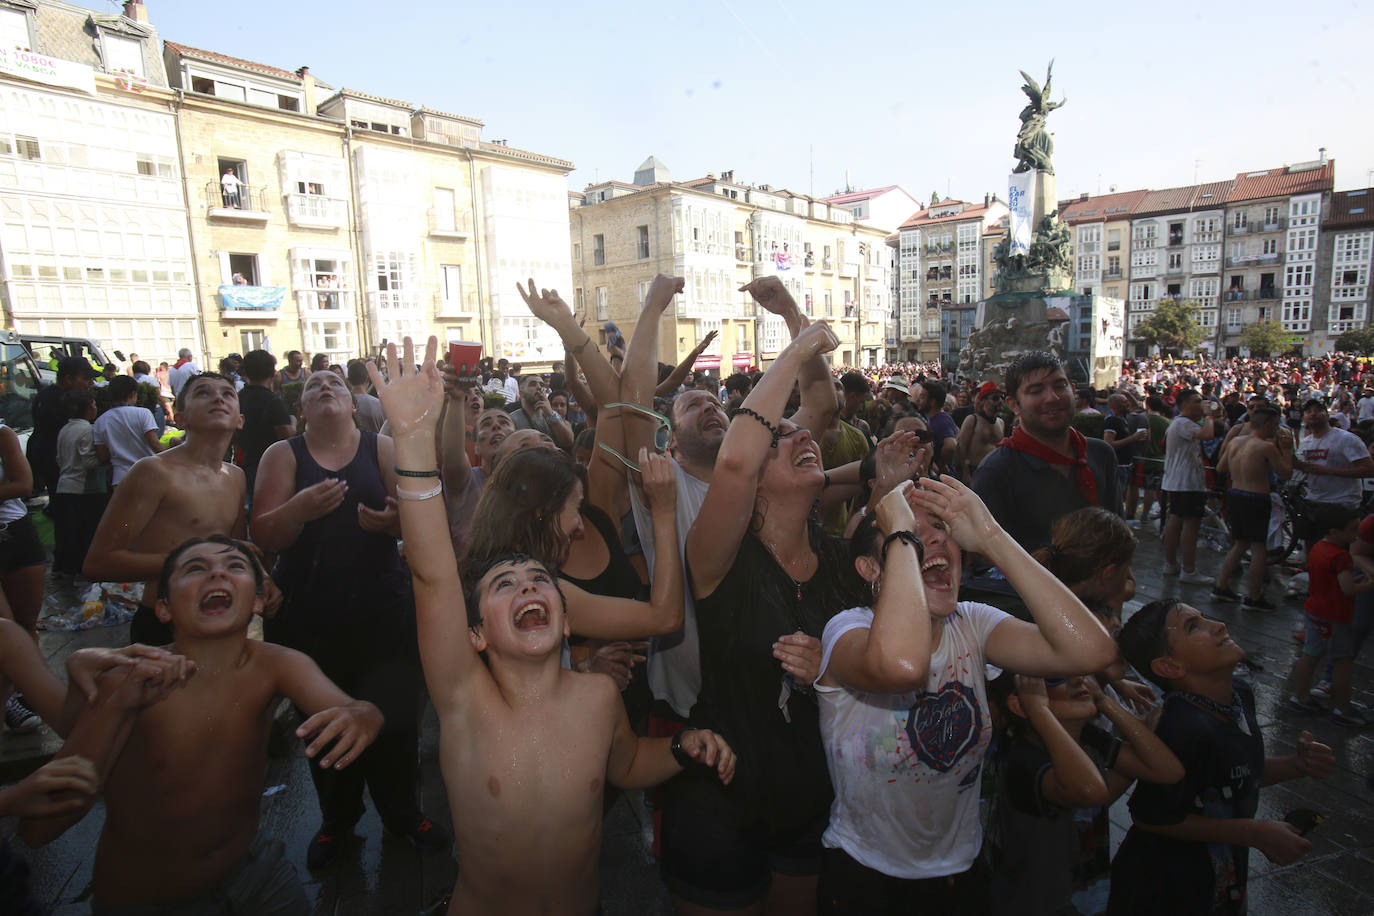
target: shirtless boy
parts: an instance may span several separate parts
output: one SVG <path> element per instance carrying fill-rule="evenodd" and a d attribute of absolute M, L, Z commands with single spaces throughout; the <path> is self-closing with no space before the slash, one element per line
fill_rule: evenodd
<path fill-rule="evenodd" d="M 979 389 L 975 397 L 974 410 L 962 423 L 957 440 L 960 465 L 963 469 L 965 483 L 971 482 L 974 471 L 981 462 L 1004 439 L 1004 423 L 1000 415 L 1004 402 L 1004 394 L 995 382 L 985 382 Z"/>
<path fill-rule="evenodd" d="M 172 641 L 171 629 L 156 616 L 149 599 L 156 594 L 157 580 L 169 551 L 189 538 L 219 534 L 241 539 L 246 535 L 245 480 L 243 470 L 222 460 L 242 420 L 234 384 L 222 375 L 206 372 L 187 380 L 176 397 L 175 409 L 187 434 L 182 445 L 136 462 L 124 478 L 104 512 L 83 565 L 83 574 L 92 581 L 143 581 L 145 596 L 131 624 L 131 642 L 161 646 Z M 270 585 L 266 609 L 271 614 L 281 597 Z"/>
<path fill-rule="evenodd" d="M 1261 601 L 1267 554 L 1267 540 L 1271 508 L 1270 489 L 1271 471 L 1282 481 L 1291 478 L 1294 464 L 1292 431 L 1282 425 L 1279 410 L 1267 406 L 1251 411 L 1248 434 L 1238 435 L 1225 443 L 1218 460 L 1218 471 L 1231 474 L 1230 488 L 1227 493 L 1227 514 L 1233 537 L 1233 543 L 1220 568 L 1212 594 L 1214 600 L 1235 601 L 1241 597 L 1229 588 L 1229 580 L 1238 569 L 1246 550 L 1251 554 L 1246 605 L 1254 605 Z"/>
<path fill-rule="evenodd" d="M 434 438 L 444 399 L 443 383 L 435 366 L 436 340 L 431 336 L 420 373 L 406 371 L 416 361 L 408 338 L 401 361 L 390 351 L 388 363 L 399 368 L 388 385 L 370 364 L 370 374 L 391 424 L 400 476 L 398 491 L 402 529 L 414 582 L 421 658 L 429 691 L 440 720 L 440 762 L 457 830 L 457 853 L 463 865 L 449 913 L 507 913 L 590 914 L 598 909 L 603 787 L 606 782 L 624 788 L 644 788 L 663 782 L 682 769 L 681 761 L 713 766 L 724 782 L 733 778 L 734 754 L 719 737 L 703 729 L 684 732 L 675 739 L 639 739 L 631 730 L 613 679 L 563 670 L 559 663 L 561 643 L 568 630 L 563 598 L 553 573 L 527 556 L 511 555 L 492 560 L 464 590 L 445 531 L 446 519 L 437 479 Z M 664 460 L 649 461 L 647 451 L 640 456 L 646 474 L 672 474 Z"/>
<path fill-rule="evenodd" d="M 251 616 L 262 611 L 264 572 L 246 546 L 223 535 L 189 540 L 169 552 L 156 587 L 156 618 L 175 627 L 173 650 L 196 664 L 196 675 L 153 705 L 144 690 L 131 689 L 122 670 L 105 677 L 95 703 L 86 707 L 61 755 L 78 755 L 93 760 L 105 784 L 106 818 L 95 855 L 93 914 L 119 913 L 136 906 L 138 913 L 197 912 L 213 903 L 234 912 L 262 914 L 306 913 L 309 908 L 292 866 L 282 858 L 282 843 L 257 837 L 273 706 L 284 695 L 310 715 L 296 735 L 312 740 L 305 752 L 322 767 L 342 768 L 353 762 L 376 736 L 384 721 L 374 705 L 345 696 L 306 655 L 246 637 Z M 22 821 L 20 834 L 31 843 L 47 842 L 80 817 L 76 815 Z M 88 702 L 80 692 L 71 691 L 68 705 Z"/>

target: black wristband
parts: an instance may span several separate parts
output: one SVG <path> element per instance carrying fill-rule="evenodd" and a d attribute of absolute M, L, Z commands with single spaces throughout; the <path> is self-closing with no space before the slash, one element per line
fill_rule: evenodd
<path fill-rule="evenodd" d="M 675 734 L 670 745 L 670 751 L 676 762 L 685 769 L 693 765 L 699 762 L 694 758 L 682 747 L 681 740 L 683 734 L 688 731 L 693 731 L 696 729 L 684 729 Z"/>
<path fill-rule="evenodd" d="M 768 420 L 760 413 L 748 407 L 741 406 L 735 409 L 731 417 L 732 420 L 741 414 L 749 416 L 756 420 L 768 430 L 771 436 L 771 447 L 776 448 L 781 435 L 780 429 Z"/>
<path fill-rule="evenodd" d="M 397 476 L 411 478 L 437 478 L 441 476 L 440 470 L 434 469 L 419 471 L 402 469 L 397 466 L 393 465 L 393 470 Z"/>
<path fill-rule="evenodd" d="M 910 544 L 916 548 L 919 563 L 924 561 L 924 544 L 911 530 L 899 530 L 891 533 L 885 539 L 882 546 L 881 555 L 882 562 L 885 564 L 889 547 L 893 541 L 900 541 Z"/>

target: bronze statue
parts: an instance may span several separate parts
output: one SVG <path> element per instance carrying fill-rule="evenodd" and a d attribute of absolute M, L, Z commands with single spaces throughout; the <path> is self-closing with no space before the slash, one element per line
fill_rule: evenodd
<path fill-rule="evenodd" d="M 1047 76 L 1043 89 L 1024 71 L 1019 71 L 1026 82 L 1021 88 L 1030 101 L 1019 114 L 1022 124 L 1013 153 L 1019 160 L 1013 172 L 1020 173 L 1037 169 L 1053 175 L 1052 160 L 1053 140 L 1046 128 L 1046 120 L 1049 113 L 1067 102 L 1066 98 L 1056 103 L 1050 101 L 1053 59 L 1047 69 Z"/>

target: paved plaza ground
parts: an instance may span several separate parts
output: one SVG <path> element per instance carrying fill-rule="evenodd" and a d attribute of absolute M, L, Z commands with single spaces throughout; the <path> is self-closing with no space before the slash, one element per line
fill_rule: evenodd
<path fill-rule="evenodd" d="M 1290 867 L 1273 866 L 1258 852 L 1251 853 L 1251 914 L 1374 914 L 1374 795 L 1365 780 L 1374 770 L 1374 731 L 1355 731 L 1284 709 L 1285 682 L 1297 649 L 1290 633 L 1301 612 L 1299 600 L 1283 600 L 1277 613 L 1246 611 L 1235 604 L 1211 605 L 1207 586 L 1182 585 L 1162 575 L 1163 557 L 1158 534 L 1141 528 L 1135 568 L 1140 591 L 1128 611 L 1152 599 L 1175 593 L 1227 623 L 1236 639 L 1264 667 L 1253 675 L 1258 713 L 1270 755 L 1289 753 L 1304 727 L 1335 749 L 1338 769 L 1325 783 L 1306 779 L 1262 790 L 1260 816 L 1278 818 L 1298 806 L 1315 809 L 1328 817 L 1310 836 L 1315 845 L 1309 855 Z M 318 824 L 318 811 L 300 743 L 291 741 L 270 762 L 263 804 L 262 830 L 283 840 L 320 914 L 417 914 L 451 889 L 457 868 L 450 853 L 421 853 L 382 832 L 380 821 L 370 807 L 358 827 L 359 838 L 329 869 L 312 874 L 305 867 L 305 847 Z M 641 793 L 619 797 L 607 816 L 602 858 L 604 902 L 608 916 L 670 913 L 649 847 L 651 835 Z M 87 912 L 93 850 L 104 815 L 99 805 L 89 817 L 47 848 L 23 853 L 33 867 L 35 891 L 61 915 Z M 59 744 L 46 727 L 35 735 L 0 737 L 0 780 L 11 781 L 43 763 Z M 447 827 L 451 820 L 437 766 L 437 725 L 430 711 L 423 730 L 423 809 Z M 43 632 L 40 643 L 55 671 L 69 652 L 84 645 L 118 645 L 127 640 L 127 626 L 74 633 Z M 1356 667 L 1356 701 L 1374 708 L 1374 649 L 1367 645 Z M 1130 822 L 1124 798 L 1112 809 L 1113 845 L 1118 844 Z M 1213 573 L 1221 557 L 1204 549 L 1198 567 Z M 1281 597 L 1288 572 L 1280 571 L 1268 594 L 1272 601 Z M 5 820 L 0 828 L 8 836 L 15 825 Z"/>

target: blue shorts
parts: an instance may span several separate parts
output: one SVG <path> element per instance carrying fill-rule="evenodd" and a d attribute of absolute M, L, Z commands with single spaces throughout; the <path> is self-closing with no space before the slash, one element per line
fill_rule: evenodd
<path fill-rule="evenodd" d="M 1310 613 L 1306 613 L 1306 627 L 1303 653 L 1314 657 L 1329 656 L 1334 659 L 1352 658 L 1354 654 L 1352 623 L 1348 621 L 1332 621 L 1315 617 Z"/>

